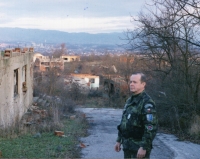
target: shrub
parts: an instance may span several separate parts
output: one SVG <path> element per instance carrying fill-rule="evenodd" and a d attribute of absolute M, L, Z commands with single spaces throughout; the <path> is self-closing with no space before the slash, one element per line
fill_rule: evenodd
<path fill-rule="evenodd" d="M 189 133 L 192 135 L 198 136 L 196 137 L 200 139 L 200 125 L 199 127 L 200 123 L 200 116 L 196 115 L 195 115 L 191 123 L 191 128 L 190 126 Z"/>

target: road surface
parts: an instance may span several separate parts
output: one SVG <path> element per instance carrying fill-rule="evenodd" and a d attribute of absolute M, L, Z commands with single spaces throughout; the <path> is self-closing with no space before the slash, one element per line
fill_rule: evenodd
<path fill-rule="evenodd" d="M 79 140 L 87 146 L 81 150 L 82 155 L 81 158 L 91 158 L 96 159 L 94 158 L 103 159 L 101 158 L 111 159 L 123 158 L 123 151 L 117 152 L 114 151 L 114 147 L 117 136 L 117 128 L 116 128 L 120 121 L 122 113 L 122 109 L 102 108 L 78 108 L 77 110 L 82 112 L 86 114 L 86 117 L 90 125 L 90 127 L 88 131 L 89 135 Z M 200 145 L 185 141 L 180 141 L 173 135 L 165 134 L 161 133 L 157 133 L 157 134 L 153 142 L 153 147 L 152 152 L 150 158 L 153 159 L 189 159 L 187 158 L 194 159 L 199 159 L 200 151 Z"/>

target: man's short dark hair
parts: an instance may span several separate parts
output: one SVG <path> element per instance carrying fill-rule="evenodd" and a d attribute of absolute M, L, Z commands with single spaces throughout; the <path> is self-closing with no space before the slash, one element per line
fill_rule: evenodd
<path fill-rule="evenodd" d="M 136 72 L 136 73 L 131 74 L 134 75 L 139 75 L 137 74 L 141 75 L 141 82 L 146 82 L 146 75 L 144 73 L 140 72 Z"/>

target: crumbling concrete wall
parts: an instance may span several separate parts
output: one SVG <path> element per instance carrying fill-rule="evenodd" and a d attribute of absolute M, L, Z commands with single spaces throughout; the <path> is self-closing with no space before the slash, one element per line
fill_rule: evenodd
<path fill-rule="evenodd" d="M 26 112 L 28 107 L 32 104 L 33 96 L 33 73 L 32 69 L 33 65 L 33 53 L 27 52 L 29 53 L 20 54 L 19 56 L 7 57 L 0 59 L 0 128 L 5 128 L 13 125 L 21 119 L 22 115 Z"/>

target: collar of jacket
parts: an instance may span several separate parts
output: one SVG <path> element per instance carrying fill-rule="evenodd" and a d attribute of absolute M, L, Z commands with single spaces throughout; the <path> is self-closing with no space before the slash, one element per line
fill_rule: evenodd
<path fill-rule="evenodd" d="M 128 106 L 133 104 L 137 104 L 141 98 L 142 98 L 145 93 L 145 91 L 144 91 L 139 94 L 135 95 L 133 94 L 129 99 L 127 102 Z"/>

